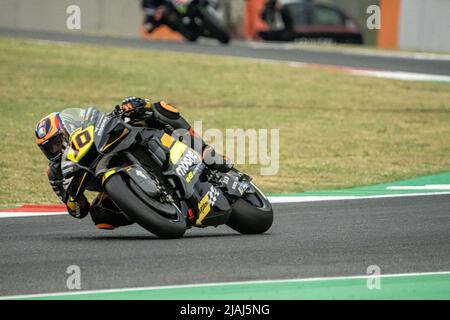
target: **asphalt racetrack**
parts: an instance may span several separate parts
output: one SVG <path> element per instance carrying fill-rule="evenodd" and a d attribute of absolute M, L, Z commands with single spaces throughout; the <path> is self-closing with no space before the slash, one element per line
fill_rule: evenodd
<path fill-rule="evenodd" d="M 368 53 L 327 51 L 318 49 L 301 49 L 290 44 L 244 42 L 235 40 L 231 45 L 223 46 L 212 40 L 201 41 L 197 43 L 162 41 L 147 41 L 138 39 L 96 36 L 77 33 L 58 33 L 38 31 L 23 31 L 0 28 L 0 36 L 22 37 L 39 40 L 82 43 L 108 46 L 113 47 L 124 47 L 208 54 L 293 62 L 356 68 L 364 68 L 378 70 L 384 70 L 450 76 L 450 58 L 446 56 L 432 55 L 415 55 L 396 56 L 372 54 Z"/>
<path fill-rule="evenodd" d="M 66 285 L 68 265 L 78 265 L 81 269 L 81 281 L 83 290 L 237 281 L 366 275 L 367 266 L 378 265 L 384 274 L 450 271 L 450 194 L 413 197 L 332 201 L 305 203 L 275 204 L 275 218 L 273 227 L 264 235 L 243 236 L 226 227 L 188 230 L 184 238 L 176 240 L 161 240 L 148 233 L 136 224 L 113 231 L 101 231 L 96 229 L 88 217 L 80 221 L 67 216 L 54 216 L 7 218 L 0 219 L 0 296 L 68 291 Z"/>

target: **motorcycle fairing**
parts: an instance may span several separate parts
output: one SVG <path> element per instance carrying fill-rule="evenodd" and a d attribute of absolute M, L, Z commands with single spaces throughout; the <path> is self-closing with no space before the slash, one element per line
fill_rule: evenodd
<path fill-rule="evenodd" d="M 67 155 L 67 159 L 76 163 L 79 163 L 83 158 L 89 151 L 94 142 L 94 126 L 90 124 L 87 128 L 83 129 L 80 128 L 74 131 L 70 138 L 69 149 Z"/>
<path fill-rule="evenodd" d="M 102 154 L 110 152 L 114 150 L 114 152 L 118 152 L 118 150 L 113 149 L 118 146 L 120 141 L 121 142 L 133 131 L 136 135 L 137 131 L 133 130 L 128 126 L 118 119 L 111 119 L 108 115 L 104 115 L 99 118 L 96 124 L 95 133 L 95 144 L 98 152 Z M 135 136 L 133 134 L 133 139 Z M 127 143 L 127 148 L 129 145 Z"/>
<path fill-rule="evenodd" d="M 196 226 L 215 226 L 225 224 L 228 220 L 231 214 L 231 207 L 228 201 L 223 194 L 222 191 L 213 186 L 212 184 L 206 182 L 197 184 L 195 189 L 196 189 L 195 195 L 193 198 L 197 200 L 197 205 L 196 209 L 197 213 L 197 218 L 195 222 Z"/>
<path fill-rule="evenodd" d="M 181 186 L 182 196 L 189 204 L 196 214 L 195 225 L 200 226 L 217 225 L 225 223 L 228 219 L 231 212 L 231 208 L 228 201 L 223 194 L 221 190 L 217 189 L 211 184 L 207 182 L 200 181 L 200 177 L 205 169 L 205 165 L 201 157 L 196 151 L 180 141 L 166 134 L 160 137 L 161 145 L 169 149 L 169 155 L 168 168 L 162 173 L 166 176 L 175 178 Z"/>

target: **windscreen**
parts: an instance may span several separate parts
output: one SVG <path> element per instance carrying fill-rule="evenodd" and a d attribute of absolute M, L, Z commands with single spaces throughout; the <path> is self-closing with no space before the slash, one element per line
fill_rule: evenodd
<path fill-rule="evenodd" d="M 77 128 L 83 127 L 82 126 L 85 115 L 85 110 L 80 108 L 71 108 L 63 110 L 60 114 L 60 117 L 64 127 L 68 132 L 70 136 Z"/>

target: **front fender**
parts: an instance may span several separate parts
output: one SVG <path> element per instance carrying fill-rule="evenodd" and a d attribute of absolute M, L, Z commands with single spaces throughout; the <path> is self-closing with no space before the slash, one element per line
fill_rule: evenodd
<path fill-rule="evenodd" d="M 173 219 L 177 217 L 178 211 L 174 205 L 166 203 L 162 203 L 154 199 L 160 192 L 156 182 L 140 165 L 135 164 L 127 167 L 117 167 L 109 169 L 103 174 L 102 181 L 102 186 L 105 186 L 109 179 L 113 176 L 119 174 L 128 176 L 134 183 L 129 184 L 130 189 L 145 203 L 162 215 L 168 218 Z"/>
<path fill-rule="evenodd" d="M 140 165 L 135 164 L 125 167 L 116 167 L 108 169 L 103 175 L 101 179 L 103 187 L 107 181 L 112 175 L 117 174 L 125 174 L 135 182 L 143 192 L 147 194 L 148 196 L 153 197 L 158 194 L 159 190 L 155 181 Z"/>

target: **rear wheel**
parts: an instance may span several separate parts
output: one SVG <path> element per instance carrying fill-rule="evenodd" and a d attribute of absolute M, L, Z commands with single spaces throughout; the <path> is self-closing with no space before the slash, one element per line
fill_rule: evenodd
<path fill-rule="evenodd" d="M 177 217 L 172 219 L 163 216 L 150 207 L 137 195 L 130 189 L 130 178 L 123 176 L 120 174 L 115 174 L 108 179 L 105 186 L 106 192 L 113 201 L 132 221 L 137 223 L 145 229 L 161 238 L 167 239 L 180 238 L 183 236 L 186 230 L 186 221 L 177 206 Z"/>
<path fill-rule="evenodd" d="M 227 224 L 231 228 L 243 234 L 260 234 L 266 232 L 272 226 L 273 220 L 273 210 L 269 201 L 253 183 L 251 185 L 255 192 L 245 195 L 233 204 L 232 208 L 232 212 Z"/>

